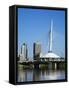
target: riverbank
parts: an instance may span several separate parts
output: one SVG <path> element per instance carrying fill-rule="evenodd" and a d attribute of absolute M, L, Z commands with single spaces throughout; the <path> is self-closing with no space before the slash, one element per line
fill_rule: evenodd
<path fill-rule="evenodd" d="M 18 64 L 18 69 L 34 69 L 34 67 L 31 63 L 30 65 L 26 65 Z M 54 65 L 50 66 L 52 65 L 48 66 L 47 64 L 40 64 L 39 67 L 39 69 L 47 69 L 48 71 L 49 67 L 51 69 L 55 69 L 55 66 Z M 56 69 L 61 69 L 65 70 L 65 63 L 60 65 L 59 64 L 59 68 L 57 65 Z"/>

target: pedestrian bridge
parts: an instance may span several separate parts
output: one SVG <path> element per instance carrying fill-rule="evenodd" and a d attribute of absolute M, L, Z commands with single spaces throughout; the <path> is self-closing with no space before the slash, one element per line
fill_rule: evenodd
<path fill-rule="evenodd" d="M 54 67 L 54 68 L 63 66 L 65 63 L 65 62 L 64 58 L 62 58 L 58 59 L 60 58 L 55 59 L 53 58 L 49 59 L 51 58 L 47 58 L 45 59 L 42 58 L 38 60 L 28 60 L 22 61 L 18 61 L 19 64 L 24 65 L 33 65 L 34 68 L 39 68 L 39 65 L 43 64 L 51 68 Z"/>
<path fill-rule="evenodd" d="M 52 63 L 57 62 L 57 63 L 60 62 L 65 62 L 65 59 L 63 58 L 55 58 L 57 59 L 53 58 L 41 58 L 37 60 L 22 60 L 17 62 L 20 63 L 26 64 L 24 63 L 28 64 L 28 63 L 32 64 L 37 63 L 42 64 L 43 63 L 54 62 Z"/>

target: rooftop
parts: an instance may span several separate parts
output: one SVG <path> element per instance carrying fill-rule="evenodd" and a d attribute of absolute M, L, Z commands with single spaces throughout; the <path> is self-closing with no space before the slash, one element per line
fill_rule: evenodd
<path fill-rule="evenodd" d="M 59 58 L 61 57 L 56 54 L 52 52 L 48 52 L 48 53 L 44 55 L 43 55 L 41 52 L 40 57 L 45 58 Z"/>

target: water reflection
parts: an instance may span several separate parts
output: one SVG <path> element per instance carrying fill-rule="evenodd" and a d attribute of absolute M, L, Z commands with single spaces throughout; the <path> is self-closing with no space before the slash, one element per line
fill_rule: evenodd
<path fill-rule="evenodd" d="M 25 69 L 21 69 L 19 70 L 18 71 L 18 82 L 32 81 L 36 81 L 47 80 L 54 80 L 65 79 L 65 71 L 63 70 L 44 70 L 46 69 L 42 70 L 38 69 L 39 70 L 33 69 L 27 69 L 23 70 Z"/>

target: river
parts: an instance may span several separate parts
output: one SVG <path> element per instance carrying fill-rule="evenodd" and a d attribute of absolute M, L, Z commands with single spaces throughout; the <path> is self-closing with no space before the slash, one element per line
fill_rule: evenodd
<path fill-rule="evenodd" d="M 19 69 L 18 71 L 18 75 L 17 78 L 18 76 L 17 82 L 23 82 L 32 81 L 36 81 L 49 80 L 60 80 L 65 79 L 65 71 L 63 70 L 47 70 L 43 69 L 45 70 L 41 69 L 43 70 L 39 69 L 35 70 L 37 69 L 24 69 L 26 70 L 22 69 Z"/>

